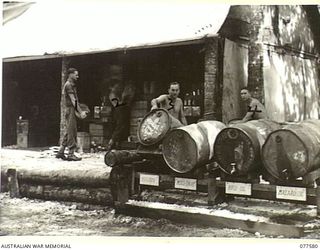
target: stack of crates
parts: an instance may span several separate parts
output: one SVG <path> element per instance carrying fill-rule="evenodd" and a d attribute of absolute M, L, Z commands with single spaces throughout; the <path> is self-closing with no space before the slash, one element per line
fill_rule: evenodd
<path fill-rule="evenodd" d="M 90 123 L 89 125 L 89 129 L 90 139 L 93 143 L 93 141 L 98 145 L 103 145 L 104 139 L 104 127 L 102 123 Z"/>

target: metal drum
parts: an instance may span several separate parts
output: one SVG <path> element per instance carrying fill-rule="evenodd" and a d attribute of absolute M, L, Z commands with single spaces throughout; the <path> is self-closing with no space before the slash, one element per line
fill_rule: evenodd
<path fill-rule="evenodd" d="M 275 131 L 269 135 L 265 144 L 262 150 L 262 157 L 265 168 L 273 177 L 279 180 L 286 180 L 298 178 L 303 176 L 312 170 L 320 167 L 320 120 L 306 120 L 301 122 L 284 126 L 282 129 Z"/>
<path fill-rule="evenodd" d="M 213 158 L 213 147 L 216 137 L 221 130 L 227 126 L 221 122 L 217 121 L 204 121 L 196 124 L 193 124 L 179 128 L 173 130 L 169 132 L 163 141 L 162 148 L 163 156 L 165 161 L 170 168 L 176 172 L 181 173 L 186 173 L 190 171 L 195 168 L 195 167 L 208 162 Z"/>
<path fill-rule="evenodd" d="M 254 120 L 243 123 L 238 123 L 230 125 L 229 127 L 222 130 L 217 137 L 214 146 L 214 153 L 216 161 L 219 163 L 221 169 L 227 174 L 242 175 L 246 175 L 247 173 L 257 169 L 261 165 L 261 149 L 268 135 L 281 127 L 278 123 L 265 119 L 258 120 Z"/>
<path fill-rule="evenodd" d="M 154 109 L 147 114 L 140 123 L 138 127 L 138 139 L 141 144 L 148 146 L 153 145 L 162 140 L 167 133 L 171 129 L 183 126 L 181 122 L 168 113 L 168 111 L 164 109 Z"/>

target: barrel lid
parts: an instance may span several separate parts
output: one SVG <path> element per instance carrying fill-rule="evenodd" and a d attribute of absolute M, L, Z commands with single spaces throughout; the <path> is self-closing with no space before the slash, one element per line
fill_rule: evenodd
<path fill-rule="evenodd" d="M 252 138 L 245 130 L 239 127 L 233 126 L 224 129 L 217 135 L 214 146 L 214 155 L 222 170 L 228 174 L 235 172 L 239 174 L 244 174 L 248 172 L 256 161 L 257 140 Z"/>
<path fill-rule="evenodd" d="M 141 144 L 146 145 L 152 145 L 158 142 L 163 139 L 166 134 L 169 130 L 171 126 L 171 118 L 167 110 L 163 109 L 154 109 L 149 112 L 143 119 L 139 125 L 138 130 L 138 139 Z"/>
<path fill-rule="evenodd" d="M 174 171 L 178 173 L 186 173 L 193 169 L 197 162 L 198 157 L 197 152 L 197 146 L 195 142 L 188 132 L 181 128 L 178 128 L 171 130 L 165 138 L 163 142 L 162 150 L 164 159 L 168 166 Z M 193 125 L 196 130 L 196 124 L 188 125 L 188 128 L 192 127 Z"/>
<path fill-rule="evenodd" d="M 263 163 L 267 171 L 274 177 L 281 180 L 286 180 L 293 177 L 296 178 L 304 175 L 308 170 L 309 159 L 308 148 L 304 141 L 300 137 L 296 132 L 296 130 L 301 129 L 298 125 L 290 125 L 290 128 L 285 128 L 275 131 L 269 135 L 262 149 L 262 157 Z"/>

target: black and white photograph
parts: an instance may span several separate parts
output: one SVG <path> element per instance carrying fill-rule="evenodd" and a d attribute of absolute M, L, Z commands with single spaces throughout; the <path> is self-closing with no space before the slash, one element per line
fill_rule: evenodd
<path fill-rule="evenodd" d="M 88 249 L 89 244 L 97 244 L 91 249 L 105 249 L 126 243 L 128 248 L 146 240 L 149 250 L 153 243 L 163 239 L 168 248 L 171 241 L 183 240 L 185 245 L 194 240 L 193 248 L 206 241 L 206 248 L 224 248 L 224 243 L 236 249 L 257 249 L 258 244 L 290 244 L 290 249 L 318 249 L 320 241 L 320 4 L 242 4 L 204 0 L 163 0 L 94 0 L 2 1 L 1 54 L 1 181 L 0 204 L 0 249 Z"/>

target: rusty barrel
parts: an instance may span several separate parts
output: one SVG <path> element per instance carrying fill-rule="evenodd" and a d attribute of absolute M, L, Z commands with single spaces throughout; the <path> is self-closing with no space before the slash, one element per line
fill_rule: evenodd
<path fill-rule="evenodd" d="M 307 120 L 296 123 L 287 125 L 269 135 L 262 149 L 262 158 L 264 166 L 269 173 L 275 178 L 279 180 L 288 180 L 302 177 L 309 172 L 320 167 L 320 120 Z"/>
<path fill-rule="evenodd" d="M 149 112 L 142 120 L 138 127 L 138 139 L 140 143 L 146 146 L 154 145 L 163 139 L 167 132 L 174 128 L 183 126 L 181 122 L 168 113 L 168 111 L 164 109 L 154 109 Z"/>
<path fill-rule="evenodd" d="M 214 153 L 216 161 L 219 163 L 221 169 L 227 174 L 244 175 L 257 169 L 258 166 L 261 166 L 261 149 L 268 135 L 272 132 L 280 128 L 281 124 L 265 119 L 258 120 L 254 120 L 242 123 L 231 124 L 220 132 L 217 137 L 214 146 Z"/>
<path fill-rule="evenodd" d="M 226 125 L 221 122 L 217 121 L 203 121 L 196 124 L 193 124 L 171 130 L 164 139 L 162 145 L 162 151 L 164 159 L 167 164 L 170 168 L 176 172 L 181 173 L 186 173 L 198 166 L 206 163 L 213 158 L 213 146 L 217 135 Z"/>

